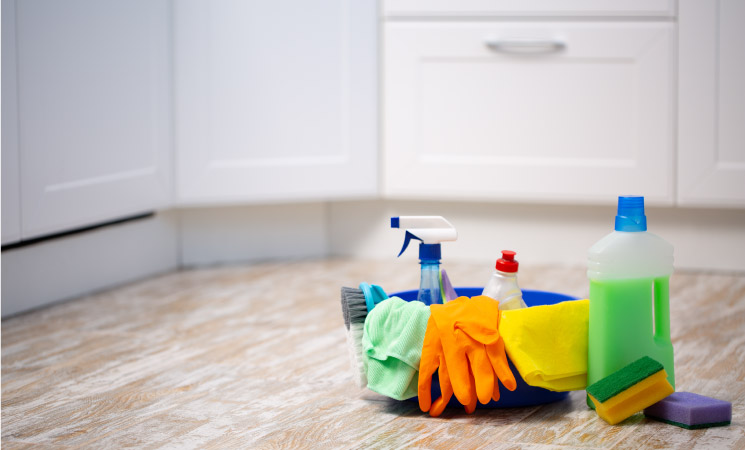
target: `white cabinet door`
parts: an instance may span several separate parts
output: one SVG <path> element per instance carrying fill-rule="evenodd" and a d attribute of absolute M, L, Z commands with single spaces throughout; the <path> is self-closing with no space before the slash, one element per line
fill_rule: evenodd
<path fill-rule="evenodd" d="M 375 0 L 345 0 L 334 2 L 313 2 L 290 0 L 265 2 L 230 0 L 218 2 L 203 0 L 182 0 L 175 3 L 175 130 L 177 154 L 177 196 L 180 205 L 240 202 L 337 198 L 372 195 L 376 193 L 377 156 L 376 127 L 376 37 L 377 13 Z"/>
<path fill-rule="evenodd" d="M 625 193 L 644 194 L 650 203 L 671 204 L 673 200 L 673 97 L 674 93 L 673 52 L 674 25 L 670 23 L 572 22 L 536 22 L 446 22 L 432 23 L 390 22 L 385 25 L 384 98 L 384 192 L 388 197 L 603 202 Z"/>
<path fill-rule="evenodd" d="M 166 0 L 118 0 L 101 2 L 97 0 L 25 0 L 17 2 L 17 27 L 20 151 L 23 239 L 130 215 L 168 205 L 170 193 L 169 159 L 170 155 L 170 3 Z"/>
<path fill-rule="evenodd" d="M 681 0 L 679 15 L 679 77 L 678 200 L 681 205 L 698 205 L 745 206 L 745 27 L 745 3 L 741 0 Z"/>
<path fill-rule="evenodd" d="M 20 240 L 21 234 L 19 160 L 18 135 L 16 64 L 15 14 L 15 0 L 2 0 L 2 101 L 2 144 L 2 245 L 8 244 Z"/>

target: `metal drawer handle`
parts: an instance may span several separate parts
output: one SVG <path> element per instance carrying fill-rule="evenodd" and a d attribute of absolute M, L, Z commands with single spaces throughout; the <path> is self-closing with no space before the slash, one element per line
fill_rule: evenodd
<path fill-rule="evenodd" d="M 516 38 L 504 39 L 495 39 L 491 38 L 485 40 L 485 45 L 492 50 L 507 53 L 534 54 L 539 54 L 556 53 L 562 51 L 566 48 L 566 44 L 562 41 L 557 39 L 520 39 Z"/>

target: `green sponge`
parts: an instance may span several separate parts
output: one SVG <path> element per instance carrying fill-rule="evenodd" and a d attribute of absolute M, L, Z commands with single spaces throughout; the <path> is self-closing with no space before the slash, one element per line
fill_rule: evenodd
<path fill-rule="evenodd" d="M 633 414 L 656 403 L 675 391 L 667 380 L 667 374 L 662 365 L 651 358 L 645 356 L 607 377 L 600 380 L 587 388 L 587 393 L 599 416 L 611 424 L 615 424 L 624 420 Z"/>

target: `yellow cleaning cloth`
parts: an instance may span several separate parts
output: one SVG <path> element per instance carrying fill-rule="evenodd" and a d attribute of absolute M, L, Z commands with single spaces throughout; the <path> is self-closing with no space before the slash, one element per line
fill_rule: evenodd
<path fill-rule="evenodd" d="M 503 339 L 508 356 L 527 384 L 555 391 L 568 391 L 585 389 L 587 382 L 589 300 L 566 301 L 553 305 L 544 305 L 512 310 L 501 311 L 499 332 Z"/>

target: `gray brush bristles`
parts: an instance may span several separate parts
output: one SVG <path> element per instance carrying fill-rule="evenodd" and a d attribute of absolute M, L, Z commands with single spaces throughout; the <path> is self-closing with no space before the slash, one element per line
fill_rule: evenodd
<path fill-rule="evenodd" d="M 347 287 L 341 287 L 341 304 L 344 323 L 346 330 L 350 330 L 350 319 L 349 312 L 348 303 L 346 299 L 347 295 L 346 292 L 352 289 Z"/>
<path fill-rule="evenodd" d="M 367 305 L 363 291 L 361 289 L 357 289 L 346 287 L 342 287 L 341 296 L 342 307 L 345 318 L 345 325 L 348 330 L 351 323 L 364 323 L 366 317 L 368 313 Z"/>
<path fill-rule="evenodd" d="M 350 360 L 353 372 L 353 378 L 358 387 L 367 387 L 366 370 L 363 355 L 362 341 L 364 324 L 365 319 L 368 313 L 366 301 L 362 290 L 348 287 L 341 287 L 341 303 L 347 337 L 347 344 L 350 355 Z"/>

